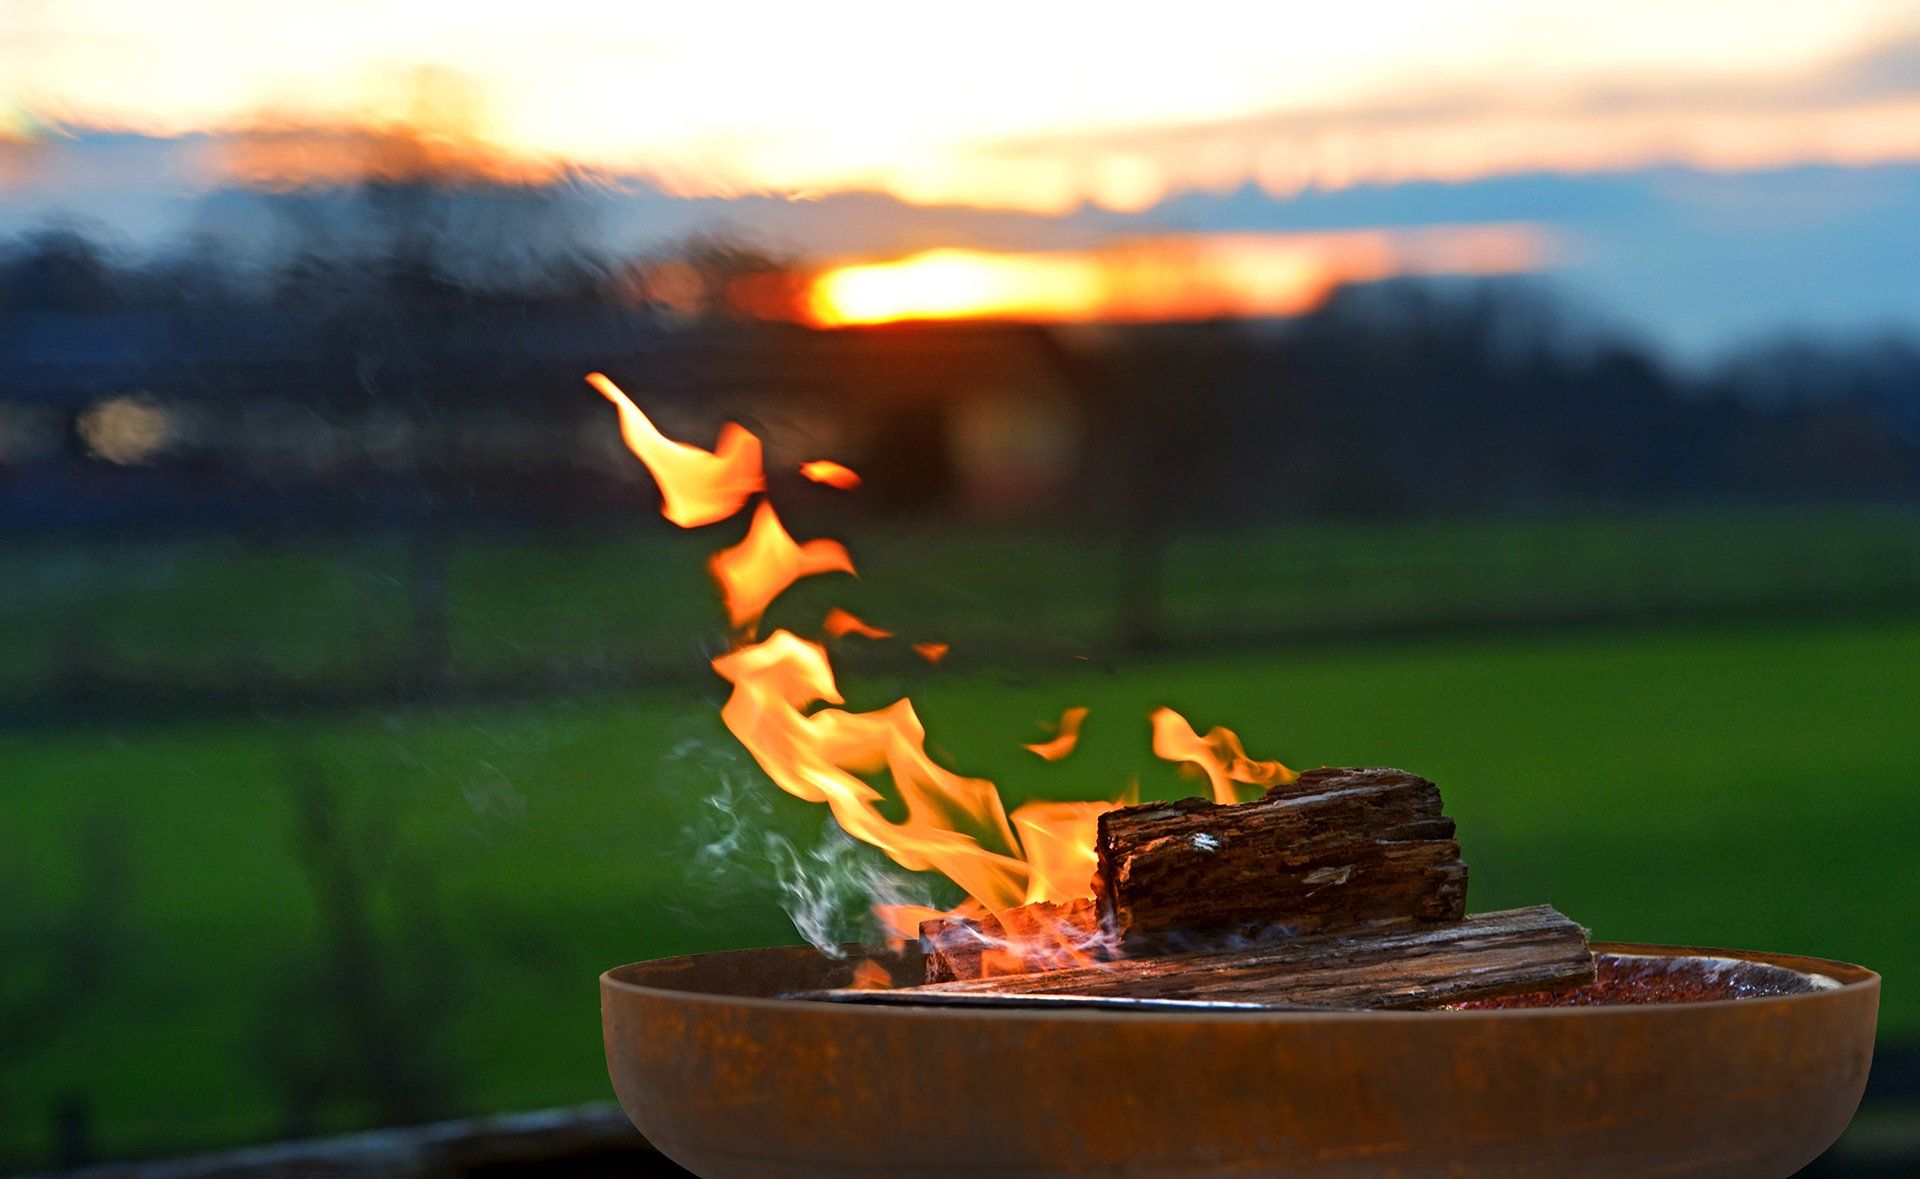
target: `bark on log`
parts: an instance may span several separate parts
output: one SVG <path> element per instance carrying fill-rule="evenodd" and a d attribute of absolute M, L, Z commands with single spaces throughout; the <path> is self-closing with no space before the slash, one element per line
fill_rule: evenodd
<path fill-rule="evenodd" d="M 948 917 L 920 926 L 929 983 L 1074 965 L 1088 958 L 1202 949 L 1226 939 L 1276 933 L 1289 936 L 1409 923 L 1459 920 L 1464 911 L 1467 871 L 1437 787 L 1426 779 L 1392 769 L 1317 769 L 1253 802 L 1223 807 L 1199 798 L 1118 809 L 1101 816 L 1097 833 L 1096 901 L 1024 906 L 978 922 Z M 1076 953 L 1057 952 L 1062 941 L 1075 943 Z"/>
<path fill-rule="evenodd" d="M 1101 1005 L 1195 1003 L 1270 1009 L 1313 1008 L 1411 1009 L 1591 983 L 1595 973 L 1586 930 L 1547 905 L 1472 916 L 1456 923 L 1311 936 L 1239 950 L 1124 959 L 1103 964 L 886 990 L 811 992 L 793 997 L 853 1002 L 1015 1005 L 1031 1002 L 1066 1004 L 1082 999 Z"/>
<path fill-rule="evenodd" d="M 1102 916 L 1129 953 L 1200 947 L 1188 939 L 1279 932 L 1293 936 L 1405 922 L 1457 921 L 1464 913 L 1467 872 L 1437 787 L 1426 779 L 1396 769 L 1314 769 L 1256 801 L 1224 807 L 1200 798 L 1118 809 L 1101 816 L 1098 827 L 1096 893 Z"/>

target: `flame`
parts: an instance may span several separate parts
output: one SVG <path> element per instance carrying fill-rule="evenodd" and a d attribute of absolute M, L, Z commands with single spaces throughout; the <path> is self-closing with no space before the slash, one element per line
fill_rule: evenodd
<path fill-rule="evenodd" d="M 1077 746 L 1082 725 L 1090 710 L 1085 707 L 1070 707 L 1064 711 L 1057 728 L 1057 736 L 1047 741 L 1024 745 L 1027 749 L 1048 761 L 1056 761 L 1068 756 Z"/>
<path fill-rule="evenodd" d="M 856 965 L 848 985 L 851 989 L 864 990 L 890 988 L 893 984 L 893 980 L 887 969 L 878 962 L 867 958 Z"/>
<path fill-rule="evenodd" d="M 723 722 L 779 787 L 804 800 L 827 803 L 839 825 L 855 838 L 879 848 L 904 869 L 939 871 L 992 910 L 1022 904 L 1030 876 L 995 786 L 986 780 L 962 777 L 938 765 L 926 750 L 926 732 L 910 701 L 902 699 L 874 712 L 845 712 L 824 647 L 780 630 L 760 642 L 738 648 L 714 660 L 715 670 L 735 687 L 722 712 Z M 890 777 L 907 815 L 897 824 L 880 812 L 883 795 L 860 775 L 885 773 Z"/>
<path fill-rule="evenodd" d="M 617 407 L 624 444 L 649 468 L 662 492 L 662 515 L 685 529 L 729 519 L 755 494 L 764 489 L 761 443 L 758 437 L 735 423 L 727 423 L 721 430 L 715 451 L 711 452 L 665 438 L 643 412 L 606 376 L 598 372 L 587 375 L 587 382 Z"/>
<path fill-rule="evenodd" d="M 1094 964 L 1104 958 L 1111 945 L 1111 935 L 1101 927 L 1094 901 L 1088 896 L 1065 903 L 1034 903 L 996 915 L 992 921 L 976 923 L 958 936 L 970 937 L 980 946 L 979 977 L 989 977 Z"/>
<path fill-rule="evenodd" d="M 837 607 L 829 609 L 822 623 L 823 633 L 836 639 L 853 633 L 876 641 L 893 637 L 893 632 L 871 626 L 848 611 Z"/>
<path fill-rule="evenodd" d="M 1156 756 L 1169 761 L 1190 763 L 1198 767 L 1210 781 L 1216 803 L 1231 804 L 1244 800 L 1236 784 L 1263 788 L 1292 782 L 1299 776 L 1279 761 L 1260 761 L 1249 757 L 1236 734 L 1223 727 L 1215 727 L 1202 738 L 1182 715 L 1164 706 L 1151 715 L 1153 733 L 1152 750 Z"/>
<path fill-rule="evenodd" d="M 1118 802 L 1075 802 L 1033 801 L 1016 808 L 1009 818 L 1026 852 L 1030 870 L 1025 901 L 1029 903 L 1046 901 L 1063 902 L 1090 896 L 1096 863 L 1095 844 L 1098 816 L 1118 807 Z"/>
<path fill-rule="evenodd" d="M 802 464 L 799 470 L 804 477 L 814 482 L 843 490 L 852 490 L 861 486 L 862 480 L 857 473 L 842 464 L 828 460 L 814 460 Z"/>
<path fill-rule="evenodd" d="M 973 901 L 954 910 L 946 911 L 928 906 L 904 904 L 874 904 L 873 913 L 883 934 L 890 943 L 903 943 L 917 938 L 922 924 L 928 921 L 955 916 L 968 916 L 984 914 L 986 910 Z"/>
<path fill-rule="evenodd" d="M 734 627 L 743 630 L 753 629 L 773 599 L 802 577 L 829 572 L 856 573 L 849 554 L 841 543 L 828 539 L 814 539 L 798 545 L 782 525 L 771 504 L 763 501 L 756 509 L 747 535 L 742 542 L 713 556 L 709 567 L 721 588 L 723 600 Z"/>
<path fill-rule="evenodd" d="M 1099 815 L 1130 801 L 1030 801 L 1009 812 L 995 783 L 949 770 L 929 752 L 926 728 L 909 698 L 870 711 L 847 710 L 826 647 L 781 628 L 757 638 L 762 615 L 779 595 L 803 577 L 856 570 L 845 547 L 831 538 L 795 542 L 768 501 L 760 500 L 742 541 L 714 555 L 709 564 L 736 633 L 734 645 L 711 663 L 731 689 L 720 718 L 776 786 L 803 801 L 824 804 L 847 835 L 878 849 L 905 870 L 940 872 L 964 891 L 968 899 L 950 912 L 914 906 L 875 906 L 875 916 L 896 940 L 916 936 L 921 922 L 946 915 L 994 921 L 1003 934 L 995 948 L 994 969 L 1018 969 L 1022 959 L 1057 963 L 1094 960 L 1105 934 L 1091 915 Z M 729 516 L 762 488 L 759 439 L 735 426 L 712 454 L 665 439 L 610 381 L 596 374 L 589 380 L 618 406 L 627 443 L 660 483 L 667 518 L 690 528 Z M 1199 762 L 1230 801 L 1230 783 L 1292 780 L 1284 765 L 1249 760 L 1233 734 L 1218 728 L 1202 740 L 1175 713 L 1155 714 L 1155 753 Z M 1088 710 L 1066 709 L 1056 738 L 1028 748 L 1051 760 L 1071 751 Z M 836 606 L 822 620 L 825 635 L 891 636 Z M 921 642 L 912 649 L 935 664 L 948 652 L 945 643 Z"/>

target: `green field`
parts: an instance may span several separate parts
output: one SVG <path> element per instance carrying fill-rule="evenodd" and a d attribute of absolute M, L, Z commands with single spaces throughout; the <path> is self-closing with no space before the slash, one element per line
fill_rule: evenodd
<path fill-rule="evenodd" d="M 31 1051 L 0 1053 L 0 1159 L 46 1160 L 49 1106 L 64 1095 L 83 1095 L 105 1151 L 143 1152 L 258 1139 L 286 1131 L 271 1063 L 337 1037 L 331 1004 L 288 1002 L 313 962 L 323 912 L 296 853 L 295 783 L 314 777 L 338 789 L 342 819 L 396 896 L 431 896 L 432 928 L 403 927 L 411 910 L 382 901 L 374 913 L 387 940 L 435 989 L 422 1019 L 446 1012 L 444 1035 L 431 1043 L 460 1109 L 522 1108 L 605 1097 L 594 976 L 627 959 L 793 939 L 760 865 L 744 859 L 717 876 L 693 857 L 715 778 L 742 771 L 712 713 L 717 694 L 690 690 L 512 708 L 421 711 L 321 720 L 220 721 L 164 728 L 82 727 L 0 736 L 1 922 L 15 947 L 78 891 L 77 849 L 102 817 L 119 823 L 130 851 L 128 933 L 97 993 L 36 1033 Z M 1002 779 L 1010 795 L 1103 796 L 1138 774 L 1149 797 L 1188 788 L 1146 756 L 1146 710 L 1159 702 L 1241 731 L 1253 752 L 1298 764 L 1387 763 L 1419 770 L 1443 784 L 1472 866 L 1475 909 L 1549 900 L 1605 937 L 1789 950 L 1861 960 L 1887 973 L 1886 1034 L 1920 1036 L 1920 956 L 1908 925 L 1920 864 L 1920 767 L 1911 748 L 1920 711 L 1920 621 L 1606 630 L 1550 638 L 1450 639 L 1321 647 L 1308 654 L 1246 653 L 1021 673 L 896 667 L 863 680 L 856 705 L 911 688 L 938 743 L 960 769 Z M 1076 755 L 1048 766 L 1018 748 L 1072 703 L 1094 708 Z M 815 831 L 817 813 L 750 780 L 771 799 L 772 824 L 791 833 Z M 32 991 L 37 959 L 12 953 L 2 1000 Z M 365 1110 L 339 1100 L 323 1106 L 315 1129 L 355 1123 Z M 483 625 L 506 643 L 504 607 Z"/>
<path fill-rule="evenodd" d="M 1657 513 L 1567 518 L 1441 521 L 1383 526 L 1320 524 L 1241 531 L 1176 530 L 1160 558 L 1155 628 L 1170 645 L 1500 623 L 1872 608 L 1920 598 L 1920 513 L 1904 508 Z M 330 538 L 192 538 L 92 545 L 53 540 L 0 549 L 0 693 L 66 689 L 90 676 L 128 677 L 183 688 L 282 681 L 354 688 L 403 664 L 412 648 L 414 569 L 407 535 Z M 465 532 L 454 538 L 443 576 L 449 670 L 458 675 L 563 675 L 575 671 L 693 668 L 715 616 L 703 558 L 734 536 L 734 524 L 687 536 L 647 515 L 623 530 Z M 796 624 L 812 626 L 824 602 L 852 607 L 879 623 L 955 643 L 956 655 L 1018 661 L 1025 653 L 1113 649 L 1139 622 L 1124 615 L 1125 580 L 1142 576 L 1140 554 L 1114 539 L 1110 520 L 1092 526 L 968 528 L 868 521 L 830 527 L 850 542 L 863 576 L 804 586 L 783 605 Z"/>

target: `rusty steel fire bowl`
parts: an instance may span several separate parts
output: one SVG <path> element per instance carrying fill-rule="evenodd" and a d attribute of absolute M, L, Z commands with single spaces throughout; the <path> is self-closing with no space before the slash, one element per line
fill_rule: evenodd
<path fill-rule="evenodd" d="M 1819 1155 L 1848 1125 L 1868 1078 L 1880 977 L 1858 966 L 1794 956 L 1609 943 L 1599 946 L 1601 983 L 1539 1007 L 1493 1002 L 1468 1010 L 1421 1012 L 1217 1012 L 873 1006 L 781 999 L 780 994 L 848 984 L 854 964 L 801 948 L 746 950 L 632 964 L 602 975 L 603 1021 L 611 1079 L 630 1119 L 665 1154 L 705 1179 L 979 1176 L 1719 1176 L 1747 1179 L 1787 1176 Z"/>

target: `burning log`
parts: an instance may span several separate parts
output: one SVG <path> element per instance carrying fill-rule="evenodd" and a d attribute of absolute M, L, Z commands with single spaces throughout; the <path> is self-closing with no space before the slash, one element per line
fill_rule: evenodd
<path fill-rule="evenodd" d="M 1255 935 L 1277 925 L 1294 936 L 1406 921 L 1458 921 L 1464 913 L 1467 870 L 1437 786 L 1424 778 L 1394 769 L 1314 769 L 1256 801 L 1223 807 L 1199 798 L 1124 808 L 1100 816 L 1097 843 L 1096 895 L 1103 913 L 1130 952 L 1196 935 Z"/>
<path fill-rule="evenodd" d="M 927 982 L 942 982 L 1077 965 L 1104 956 L 1100 923 L 1093 899 L 1082 899 L 1066 903 L 1038 902 L 1007 910 L 1000 918 L 990 915 L 979 919 L 943 918 L 923 922 L 919 928 L 925 956 Z"/>
<path fill-rule="evenodd" d="M 1187 1004 L 1264 1009 L 1321 1008 L 1413 1009 L 1591 983 L 1596 975 L 1586 930 L 1547 905 L 1472 916 L 1453 923 L 1317 935 L 1236 950 L 1123 959 L 1107 963 L 885 990 L 809 992 L 792 997 L 891 1004 L 1048 1005 L 1085 1001 L 1108 1006 Z"/>
<path fill-rule="evenodd" d="M 1224 807 L 1199 798 L 1122 808 L 1099 818 L 1095 902 L 1023 906 L 979 922 L 950 918 L 922 924 L 928 983 L 1077 965 L 1098 951 L 1108 956 L 1200 948 L 1210 941 L 1275 932 L 1294 936 L 1412 922 L 1458 921 L 1464 913 L 1467 871 L 1434 783 L 1393 769 L 1318 769 L 1256 801 Z"/>

